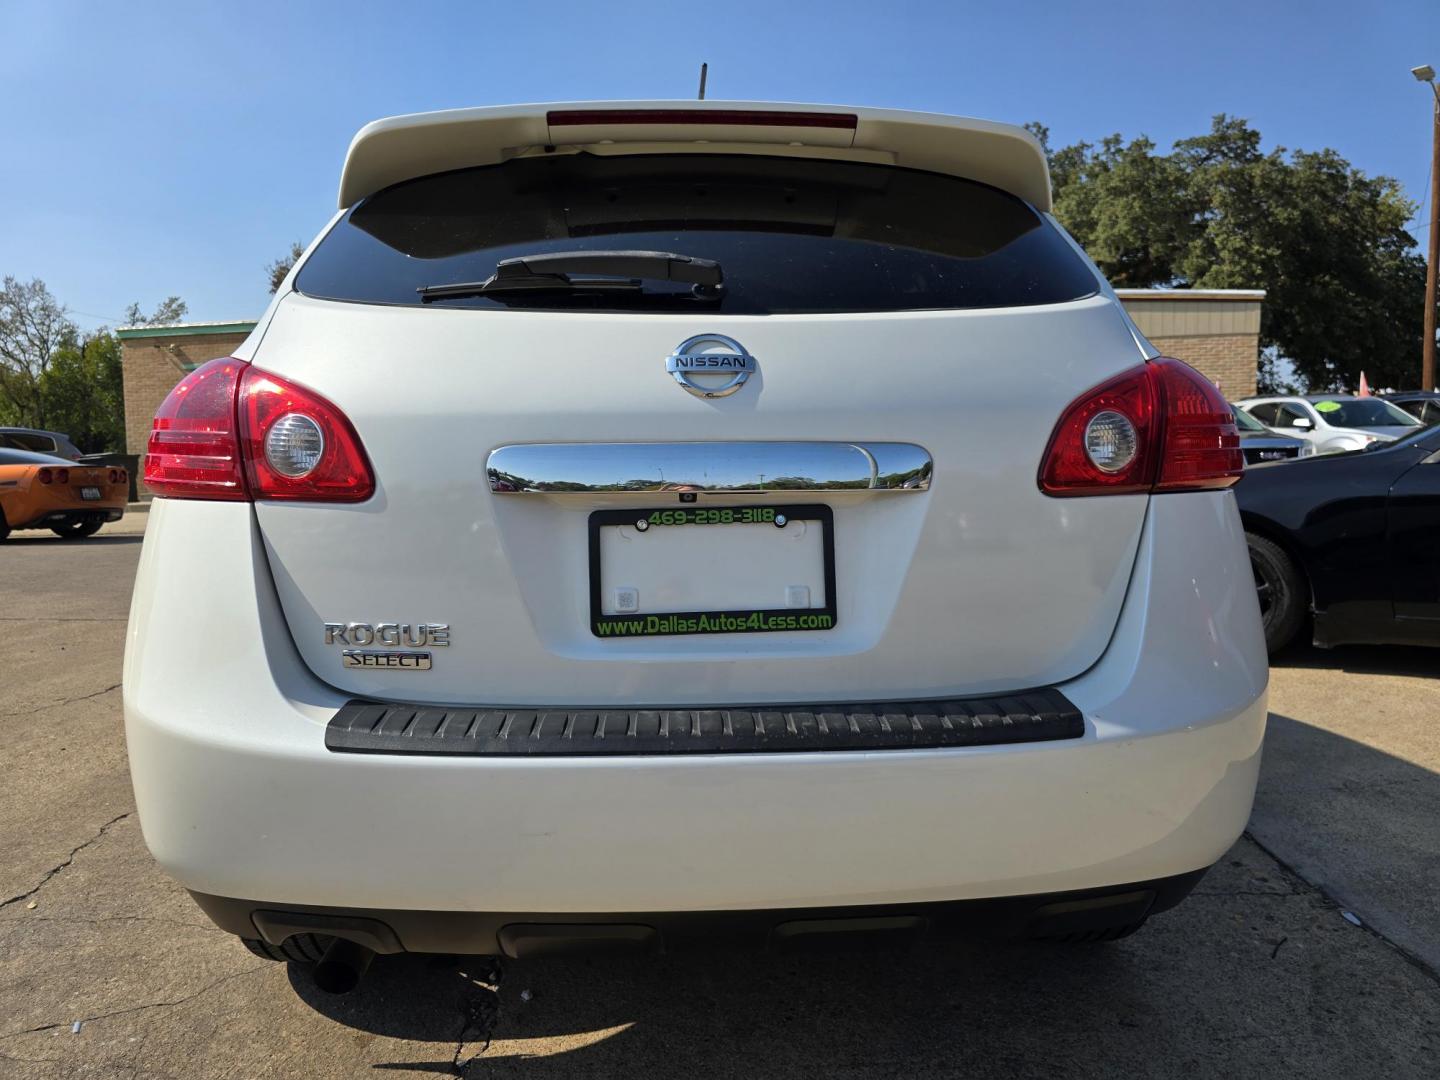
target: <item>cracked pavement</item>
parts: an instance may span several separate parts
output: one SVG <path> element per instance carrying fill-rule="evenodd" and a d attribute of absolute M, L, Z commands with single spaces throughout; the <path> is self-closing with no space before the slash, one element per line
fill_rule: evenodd
<path fill-rule="evenodd" d="M 1117 945 L 1066 950 L 932 941 L 912 951 L 780 957 L 716 952 L 648 959 L 511 961 L 448 957 L 379 958 L 359 992 L 337 999 L 318 993 L 304 970 L 259 960 L 213 926 L 149 858 L 135 817 L 125 762 L 118 685 L 126 608 L 144 514 L 78 544 L 20 533 L 0 549 L 0 622 L 6 623 L 5 692 L 0 714 L 0 1078 L 482 1076 L 928 1077 L 933 1076 L 1434 1076 L 1440 1041 L 1440 650 L 1298 650 L 1274 668 L 1271 732 L 1251 828 L 1182 905 Z"/>

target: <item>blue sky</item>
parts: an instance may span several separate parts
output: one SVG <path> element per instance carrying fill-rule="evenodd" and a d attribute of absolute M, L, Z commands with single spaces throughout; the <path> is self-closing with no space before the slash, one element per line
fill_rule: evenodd
<path fill-rule="evenodd" d="M 175 292 L 189 301 L 191 319 L 253 318 L 267 304 L 265 265 L 296 239 L 309 240 L 329 218 L 345 148 L 356 129 L 375 117 L 440 108 L 533 101 L 694 96 L 700 60 L 711 63 L 709 97 L 914 108 L 1049 125 L 1055 144 L 1145 133 L 1161 144 L 1206 130 L 1213 112 L 1249 117 L 1272 147 L 1335 148 L 1367 172 L 1393 175 L 1419 203 L 1429 169 L 1429 94 L 1407 71 L 1425 61 L 1440 68 L 1440 4 L 1433 0 L 1323 2 L 965 3 L 475 3 L 135 3 L 0 0 L 0 98 L 8 107 L 0 145 L 0 275 L 43 278 L 84 327 L 117 320 L 132 299 L 147 307 Z"/>

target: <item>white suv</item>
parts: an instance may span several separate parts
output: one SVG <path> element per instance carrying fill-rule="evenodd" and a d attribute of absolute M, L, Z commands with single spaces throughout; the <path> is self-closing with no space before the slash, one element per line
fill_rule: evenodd
<path fill-rule="evenodd" d="M 1236 403 L 1236 407 L 1266 426 L 1309 443 L 1313 453 L 1324 454 L 1364 449 L 1368 445 L 1394 441 L 1423 426 L 1418 419 L 1391 403 L 1372 396 L 1362 397 L 1347 395 L 1255 397 Z"/>
<path fill-rule="evenodd" d="M 1108 940 L 1179 901 L 1243 830 L 1252 803 L 1265 720 L 1266 654 L 1244 538 L 1230 491 L 1243 468 L 1232 413 L 1212 384 L 1142 339 L 1097 271 L 1052 219 L 1045 155 L 1024 130 L 988 122 L 883 110 L 704 102 L 469 109 L 378 121 L 357 134 L 343 169 L 338 213 L 299 262 L 247 342 L 185 378 L 156 415 L 144 476 L 155 495 L 130 621 L 123 693 L 136 798 L 149 848 L 219 925 L 275 959 L 316 960 L 322 987 L 351 986 L 374 952 L 429 951 L 523 955 L 575 947 L 650 948 L 719 933 L 781 943 L 832 932 L 967 928 L 1052 940 Z"/>

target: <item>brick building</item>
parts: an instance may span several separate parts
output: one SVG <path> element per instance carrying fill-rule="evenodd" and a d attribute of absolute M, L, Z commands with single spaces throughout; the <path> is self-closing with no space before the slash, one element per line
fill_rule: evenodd
<path fill-rule="evenodd" d="M 157 327 L 122 328 L 115 333 L 122 343 L 122 369 L 125 415 L 126 452 L 133 455 L 144 455 L 154 414 L 168 393 L 185 374 L 210 359 L 227 355 L 246 338 L 254 326 L 254 321 L 181 324 Z M 141 484 L 138 491 L 143 499 L 151 497 Z"/>
<path fill-rule="evenodd" d="M 1265 290 L 1174 290 L 1116 289 L 1118 297 L 1143 334 L 1163 353 L 1187 362 L 1214 381 L 1229 400 L 1238 400 L 1255 393 L 1259 353 L 1260 312 Z"/>

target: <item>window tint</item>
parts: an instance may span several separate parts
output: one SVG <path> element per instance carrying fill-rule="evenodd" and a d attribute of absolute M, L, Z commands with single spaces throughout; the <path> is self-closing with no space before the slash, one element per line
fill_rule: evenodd
<path fill-rule="evenodd" d="M 1248 410 L 1249 414 L 1267 426 L 1274 426 L 1279 406 L 1273 403 L 1267 403 L 1251 406 Z"/>
<path fill-rule="evenodd" d="M 0 432 L 0 446 L 16 449 L 45 453 L 53 453 L 56 449 L 56 443 L 54 439 L 46 436 L 25 432 Z"/>
<path fill-rule="evenodd" d="M 1417 426 L 1419 421 L 1401 409 L 1390 403 L 1376 398 L 1366 398 L 1346 401 L 1319 401 L 1314 403 L 1314 407 L 1331 427 L 1392 427 L 1407 428 Z"/>
<path fill-rule="evenodd" d="M 748 314 L 979 308 L 1063 302 L 1094 294 L 1099 283 L 1056 228 L 1025 203 L 996 189 L 964 179 L 886 166 L 741 155 L 608 156 L 557 154 L 431 176 L 396 185 L 365 200 L 342 217 L 299 272 L 296 287 L 307 296 L 415 306 L 420 286 L 485 280 L 500 260 L 529 254 L 583 250 L 656 250 L 718 260 L 724 271 L 725 294 L 719 303 L 695 301 L 686 290 L 647 283 L 646 295 L 559 293 L 457 298 L 435 302 L 448 307 L 573 307 Z"/>

